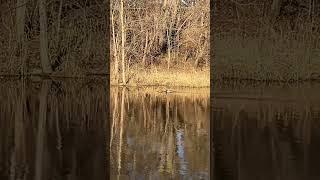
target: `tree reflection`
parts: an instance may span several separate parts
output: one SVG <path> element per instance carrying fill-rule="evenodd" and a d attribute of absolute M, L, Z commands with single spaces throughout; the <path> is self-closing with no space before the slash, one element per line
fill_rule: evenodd
<path fill-rule="evenodd" d="M 111 163 L 112 172 L 114 177 L 126 177 L 137 178 L 141 177 L 158 178 L 173 178 L 195 176 L 203 175 L 208 179 L 208 159 L 209 155 L 208 142 L 208 128 L 209 112 L 208 95 L 203 95 L 190 93 L 172 94 L 161 94 L 154 91 L 141 91 L 133 89 L 129 91 L 123 89 L 111 88 L 111 100 L 113 107 L 111 107 L 113 114 L 111 147 L 111 158 L 114 160 Z M 119 93 L 126 102 L 118 102 L 118 97 Z M 124 112 L 123 104 L 129 104 L 130 107 Z M 128 97 L 130 95 L 130 99 L 123 97 Z M 119 164 L 122 170 L 119 170 Z"/>
<path fill-rule="evenodd" d="M 10 79 L 0 83 L 0 113 L 1 137 L 0 152 L 0 179 L 66 179 L 74 180 L 89 179 L 106 179 L 106 168 L 105 164 L 106 144 L 105 140 L 106 132 L 104 125 L 107 118 L 106 84 L 102 81 L 97 81 L 93 84 L 86 80 L 82 81 L 67 80 L 63 81 L 57 80 L 38 80 L 24 79 L 20 80 Z"/>

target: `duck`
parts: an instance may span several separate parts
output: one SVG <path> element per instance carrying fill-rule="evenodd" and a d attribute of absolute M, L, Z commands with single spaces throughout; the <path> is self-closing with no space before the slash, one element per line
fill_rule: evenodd
<path fill-rule="evenodd" d="M 169 93 L 173 93 L 175 91 L 168 89 L 164 89 L 166 90 L 158 91 L 160 92 L 168 94 Z"/>

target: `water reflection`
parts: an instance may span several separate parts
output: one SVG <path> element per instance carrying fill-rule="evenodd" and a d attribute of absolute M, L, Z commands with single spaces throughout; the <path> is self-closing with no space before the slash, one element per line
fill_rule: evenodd
<path fill-rule="evenodd" d="M 0 143 L 0 179 L 6 179 L 43 180 L 47 179 L 54 180 L 68 179 L 68 180 L 91 179 L 107 179 L 107 161 L 106 132 L 108 112 L 107 99 L 107 85 L 105 80 L 90 80 L 84 81 L 66 80 L 62 81 L 54 80 L 36 80 L 2 79 L 0 83 Z"/>
<path fill-rule="evenodd" d="M 271 180 L 307 180 L 320 179 L 320 173 L 318 169 L 320 162 L 320 124 L 320 104 L 319 87 L 306 88 L 290 87 L 277 87 L 261 88 L 253 87 L 255 88 L 230 89 L 216 88 L 216 94 L 213 99 L 212 114 L 212 133 L 213 171 L 212 178 L 216 180 L 222 179 Z"/>
<path fill-rule="evenodd" d="M 184 90 L 188 93 L 161 94 L 154 90 L 143 90 L 119 88 L 111 88 L 111 99 L 112 119 L 110 144 L 111 150 L 111 179 L 209 179 L 209 89 L 206 90 L 207 93 L 191 93 L 187 90 Z"/>

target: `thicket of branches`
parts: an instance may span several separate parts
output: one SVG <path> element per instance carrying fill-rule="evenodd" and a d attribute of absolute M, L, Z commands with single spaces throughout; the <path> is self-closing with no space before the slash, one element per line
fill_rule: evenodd
<path fill-rule="evenodd" d="M 212 11 L 215 19 L 212 27 L 216 35 L 217 34 L 237 34 L 249 37 L 258 37 L 263 33 L 267 35 L 266 33 L 280 34 L 284 37 L 286 35 L 303 35 L 300 33 L 309 33 L 315 35 L 320 32 L 319 26 L 320 8 L 320 3 L 314 0 L 268 0 L 264 1 L 254 0 L 247 0 L 243 1 L 237 0 L 228 1 L 218 0 L 214 0 L 213 2 Z"/>
<path fill-rule="evenodd" d="M 173 67 L 183 67 L 183 65 L 191 65 L 197 68 L 209 65 L 209 0 L 198 0 L 193 3 L 184 4 L 182 1 L 178 0 L 148 1 L 150 0 L 123 0 L 124 29 L 122 29 L 121 20 L 121 1 L 111 0 L 111 45 L 112 69 L 114 73 L 120 72 L 123 67 L 121 63 L 122 55 L 122 48 L 124 48 L 125 63 L 125 68 L 137 66 L 144 68 L 159 66 L 170 69 Z M 125 42 L 124 46 L 122 47 L 122 30 L 124 30 Z"/>
<path fill-rule="evenodd" d="M 214 70 L 215 78 L 233 78 L 263 80 L 278 80 L 282 81 L 295 80 L 308 80 L 316 78 L 320 78 L 320 53 L 319 49 L 320 21 L 320 2 L 313 0 L 267 0 L 263 1 L 255 0 L 246 0 L 242 1 L 238 0 L 226 1 L 220 0 L 212 1 L 213 22 L 212 26 L 214 34 L 214 41 L 212 46 L 214 49 L 214 59 L 211 70 Z"/>
<path fill-rule="evenodd" d="M 43 68 L 41 64 L 42 60 L 40 47 L 47 47 L 49 63 L 49 71 L 55 72 L 76 73 L 74 74 L 106 71 L 106 45 L 107 37 L 106 33 L 107 1 L 99 0 L 88 1 L 84 0 L 24 0 L 10 1 L 8 0 L 1 3 L 0 8 L 1 23 L 0 24 L 0 44 L 1 48 L 0 53 L 0 73 L 14 74 L 22 72 L 29 73 Z M 45 35 L 47 38 L 47 45 L 40 45 L 41 29 L 40 16 L 39 9 L 40 1 L 44 10 L 43 16 L 47 16 L 42 21 L 46 30 Z"/>

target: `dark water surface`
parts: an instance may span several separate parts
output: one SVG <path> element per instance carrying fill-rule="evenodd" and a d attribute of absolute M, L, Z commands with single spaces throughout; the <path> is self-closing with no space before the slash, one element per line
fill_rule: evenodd
<path fill-rule="evenodd" d="M 216 87 L 211 104 L 211 128 L 212 170 L 211 179 L 218 180 L 320 180 L 320 121 L 320 84 L 317 85 L 288 86 L 256 87 L 228 87 L 224 86 Z"/>
<path fill-rule="evenodd" d="M 215 88 L 210 103 L 208 90 L 186 89 L 170 94 L 160 93 L 155 89 L 111 88 L 110 99 L 107 81 L 102 79 L 81 80 L 36 80 L 0 79 L 0 180 L 39 180 L 136 179 L 192 179 L 239 180 L 320 180 L 320 85 L 310 85 L 285 87 L 281 86 L 261 87 L 229 87 L 220 86 Z M 209 123 L 211 127 L 211 157 L 209 150 Z M 210 157 L 212 173 L 209 179 L 209 161 Z M 211 108 L 211 123 L 208 122 Z"/>
<path fill-rule="evenodd" d="M 84 81 L 70 80 L 65 80 L 61 81 L 55 80 L 29 80 L 23 81 L 15 79 L 0 79 L 0 179 L 3 180 L 72 180 L 107 179 L 108 166 L 107 165 L 107 138 L 108 106 L 107 85 L 106 80 L 88 80 Z"/>
<path fill-rule="evenodd" d="M 185 89 L 176 93 L 168 94 L 160 93 L 155 90 L 146 90 L 111 88 L 111 112 L 112 118 L 110 143 L 111 153 L 111 179 L 150 179 L 154 180 L 161 179 L 209 179 L 209 161 L 210 157 L 209 146 L 209 89 L 202 92 L 195 90 Z"/>

